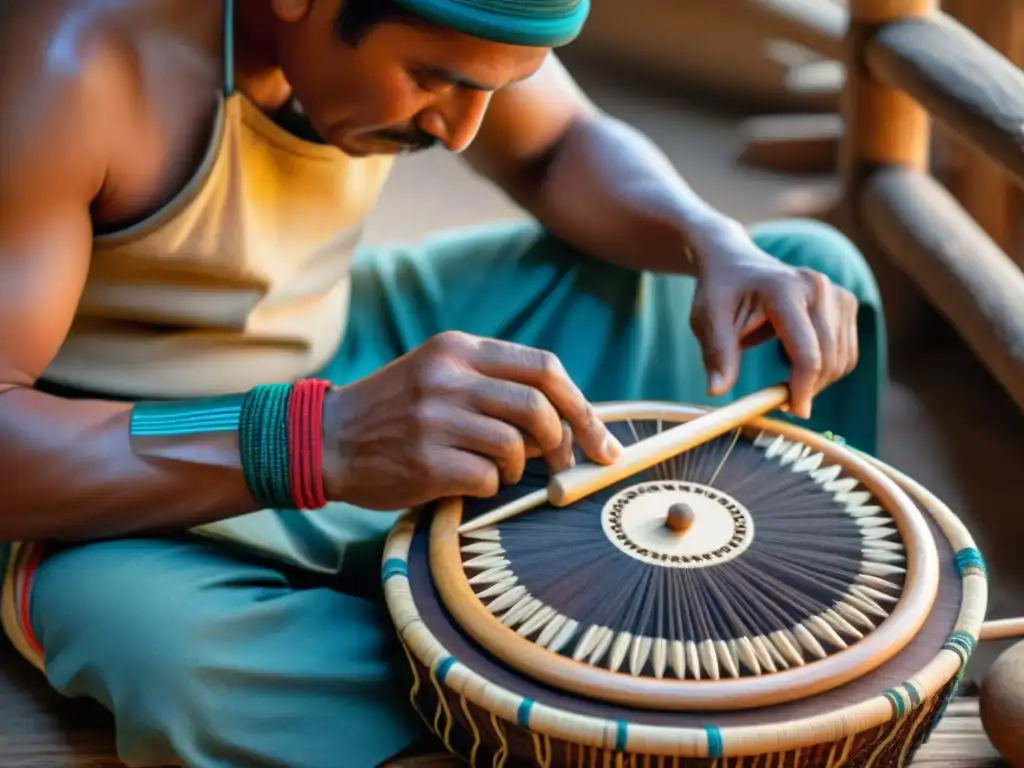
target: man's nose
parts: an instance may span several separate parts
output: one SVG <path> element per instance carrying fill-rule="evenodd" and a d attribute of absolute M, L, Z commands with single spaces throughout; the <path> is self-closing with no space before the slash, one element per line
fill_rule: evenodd
<path fill-rule="evenodd" d="M 461 89 L 453 91 L 430 107 L 421 118 L 420 127 L 438 139 L 449 151 L 457 153 L 464 151 L 472 142 L 478 133 L 490 101 L 492 94 L 488 92 Z"/>

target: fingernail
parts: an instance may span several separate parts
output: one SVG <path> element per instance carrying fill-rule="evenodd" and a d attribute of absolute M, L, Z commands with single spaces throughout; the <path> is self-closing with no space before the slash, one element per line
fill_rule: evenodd
<path fill-rule="evenodd" d="M 715 371 L 710 373 L 709 378 L 709 388 L 712 393 L 719 393 L 724 384 L 724 376 L 719 372 Z"/>
<path fill-rule="evenodd" d="M 618 459 L 623 454 L 623 447 L 620 442 L 616 439 L 614 435 L 609 432 L 606 436 L 603 446 L 603 451 L 606 456 L 613 461 Z"/>
<path fill-rule="evenodd" d="M 568 462 L 569 468 L 575 467 L 577 462 L 576 461 L 575 453 L 573 452 L 574 453 L 570 453 Z"/>

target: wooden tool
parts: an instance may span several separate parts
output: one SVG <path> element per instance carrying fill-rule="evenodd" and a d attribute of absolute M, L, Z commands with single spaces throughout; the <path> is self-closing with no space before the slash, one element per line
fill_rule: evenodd
<path fill-rule="evenodd" d="M 535 491 L 465 523 L 458 530 L 462 534 L 489 526 L 547 503 L 557 507 L 565 507 L 584 497 L 647 469 L 691 448 L 721 435 L 753 419 L 776 409 L 788 402 L 789 390 L 788 385 L 777 385 L 740 398 L 727 405 L 626 448 L 620 458 L 611 465 L 583 464 L 553 476 L 546 488 Z"/>

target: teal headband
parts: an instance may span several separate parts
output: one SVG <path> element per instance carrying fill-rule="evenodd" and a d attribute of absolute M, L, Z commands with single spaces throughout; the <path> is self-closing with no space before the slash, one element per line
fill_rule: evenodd
<path fill-rule="evenodd" d="M 574 40 L 581 32 L 589 12 L 590 0 L 395 0 L 399 5 L 433 23 L 476 37 L 505 44 L 550 48 L 562 46 Z"/>

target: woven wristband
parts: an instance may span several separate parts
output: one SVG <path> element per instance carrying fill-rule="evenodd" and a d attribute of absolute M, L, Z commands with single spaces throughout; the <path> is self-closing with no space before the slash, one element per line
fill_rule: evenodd
<path fill-rule="evenodd" d="M 323 484 L 322 471 L 322 419 L 324 398 L 331 385 L 327 380 L 306 379 L 299 382 L 294 386 L 289 409 L 289 431 L 288 438 L 290 458 L 290 479 L 295 507 L 299 509 L 319 509 L 327 505 Z"/>
<path fill-rule="evenodd" d="M 288 408 L 294 387 L 289 384 L 258 385 L 246 394 L 242 407 L 239 426 L 239 449 L 244 478 L 251 494 L 258 504 L 266 508 L 292 508 L 293 502 L 289 462 L 288 425 Z"/>

